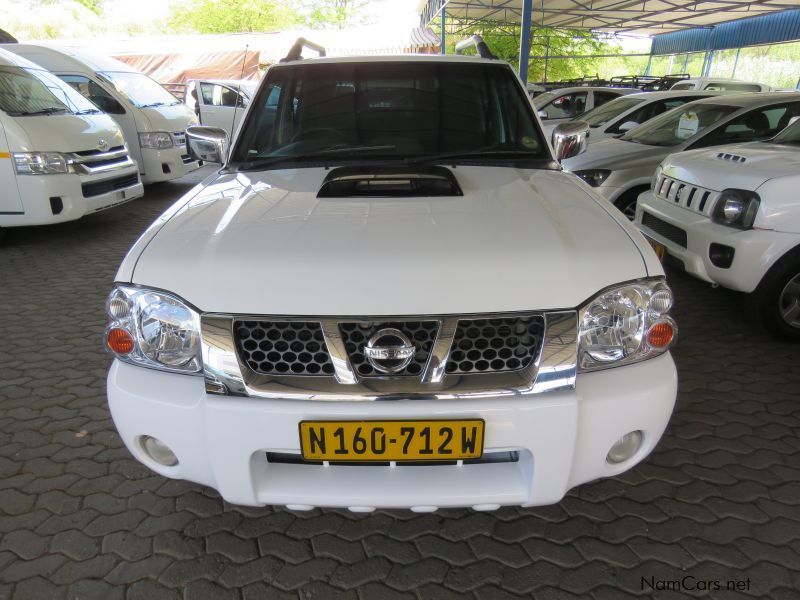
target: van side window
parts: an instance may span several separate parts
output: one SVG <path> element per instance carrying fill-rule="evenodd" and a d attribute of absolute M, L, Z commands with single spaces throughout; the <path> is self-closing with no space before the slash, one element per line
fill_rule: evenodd
<path fill-rule="evenodd" d="M 125 114 L 125 108 L 114 98 L 100 85 L 87 77 L 78 75 L 59 75 L 60 78 L 98 107 L 99 109 L 108 114 Z"/>
<path fill-rule="evenodd" d="M 761 91 L 761 86 L 754 84 L 739 83 L 731 82 L 718 82 L 716 83 L 710 83 L 706 85 L 704 89 L 710 91 L 730 91 L 753 92 L 757 92 Z"/>

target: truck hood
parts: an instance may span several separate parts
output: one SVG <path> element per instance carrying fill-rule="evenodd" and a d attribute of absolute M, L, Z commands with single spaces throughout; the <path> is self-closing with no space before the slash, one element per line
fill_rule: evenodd
<path fill-rule="evenodd" d="M 789 175 L 795 176 L 800 168 L 800 153 L 797 147 L 763 142 L 746 143 L 691 151 L 671 156 L 664 164 L 665 173 L 670 177 L 717 191 L 729 188 L 755 190 L 768 180 Z"/>
<path fill-rule="evenodd" d="M 221 175 L 184 204 L 160 229 L 138 258 L 132 277 L 133 283 L 170 290 L 204 311 L 231 313 L 344 316 L 476 313 L 576 307 L 608 285 L 647 276 L 644 259 L 628 233 L 599 197 L 567 173 L 491 167 L 456 167 L 453 171 L 465 195 L 459 197 L 411 198 L 317 198 L 317 192 L 327 172 L 323 167 Z"/>
<path fill-rule="evenodd" d="M 170 106 L 144 107 L 140 109 L 142 114 L 146 117 L 147 123 L 142 122 L 138 123 L 139 131 L 148 132 L 153 131 L 182 132 L 190 125 L 197 124 L 197 119 L 194 113 L 184 104 L 177 104 Z"/>
<path fill-rule="evenodd" d="M 564 168 L 570 171 L 598 168 L 613 170 L 632 169 L 653 165 L 653 170 L 668 154 L 681 151 L 681 146 L 666 147 L 645 145 L 613 138 L 608 138 L 589 144 L 588 148 L 584 153 L 562 161 Z"/>
<path fill-rule="evenodd" d="M 73 152 L 98 149 L 101 140 L 105 140 L 109 148 L 125 144 L 119 128 L 109 116 L 104 114 L 70 115 L 57 115 L 21 117 L 14 119 L 14 123 L 24 132 L 25 136 L 9 136 L 9 141 L 15 139 L 13 151 L 24 152 L 44 151 L 63 152 Z"/>

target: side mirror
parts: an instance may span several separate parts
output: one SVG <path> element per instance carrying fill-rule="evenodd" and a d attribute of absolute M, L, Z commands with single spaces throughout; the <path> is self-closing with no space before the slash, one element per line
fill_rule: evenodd
<path fill-rule="evenodd" d="M 558 161 L 576 156 L 586 151 L 588 145 L 589 127 L 584 121 L 569 121 L 558 125 L 553 131 L 551 141 Z"/>
<path fill-rule="evenodd" d="M 621 132 L 626 132 L 630 130 L 639 125 L 640 124 L 634 121 L 628 121 L 623 123 L 618 127 L 618 131 Z"/>
<path fill-rule="evenodd" d="M 187 151 L 190 156 L 194 159 L 208 162 L 221 164 L 225 162 L 227 133 L 224 129 L 202 126 L 191 126 L 186 129 Z"/>
<path fill-rule="evenodd" d="M 548 117 L 548 113 L 544 110 L 539 110 L 538 112 L 538 116 L 542 119 L 547 119 Z"/>

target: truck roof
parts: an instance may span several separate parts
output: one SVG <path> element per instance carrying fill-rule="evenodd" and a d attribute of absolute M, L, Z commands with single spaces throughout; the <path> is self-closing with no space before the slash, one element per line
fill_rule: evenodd
<path fill-rule="evenodd" d="M 351 56 L 306 58 L 278 63 L 272 66 L 293 65 L 315 63 L 365 63 L 404 62 L 431 62 L 454 63 L 478 63 L 508 65 L 502 60 L 482 58 L 474 55 L 461 55 L 451 54 L 447 55 L 435 54 L 399 54 L 393 55 Z"/>
<path fill-rule="evenodd" d="M 730 94 L 715 96 L 695 101 L 694 103 L 724 104 L 744 108 L 775 103 L 786 102 L 795 102 L 800 100 L 800 95 L 794 95 L 798 92 L 753 92 Z"/>
<path fill-rule="evenodd" d="M 42 66 L 51 71 L 84 71 L 88 68 L 92 72 L 102 71 L 113 72 L 131 72 L 138 73 L 138 71 L 125 63 L 110 57 L 70 47 L 28 44 L 8 44 L 3 47 Z"/>

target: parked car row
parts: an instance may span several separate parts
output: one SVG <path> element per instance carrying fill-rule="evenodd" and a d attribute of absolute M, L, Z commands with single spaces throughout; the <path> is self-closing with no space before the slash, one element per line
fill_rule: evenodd
<path fill-rule="evenodd" d="M 586 121 L 576 120 L 561 125 L 553 131 L 553 146 L 567 149 L 562 155 L 562 164 L 613 204 L 638 226 L 661 256 L 669 255 L 681 261 L 688 273 L 707 281 L 749 294 L 749 306 L 768 329 L 786 338 L 800 340 L 800 205 L 793 195 L 800 163 L 800 95 L 773 92 L 715 96 L 689 102 L 637 125 L 618 136 L 593 141 L 594 129 L 622 121 L 635 107 L 624 105 L 609 120 L 588 113 Z M 652 93 L 630 95 L 615 101 L 618 105 Z"/>
<path fill-rule="evenodd" d="M 6 192 L 0 198 L 0 228 L 70 221 L 143 195 L 142 185 L 179 178 L 201 165 L 186 153 L 185 130 L 198 120 L 189 108 L 149 77 L 114 59 L 72 49 L 12 43 L 0 45 L 0 184 Z"/>

